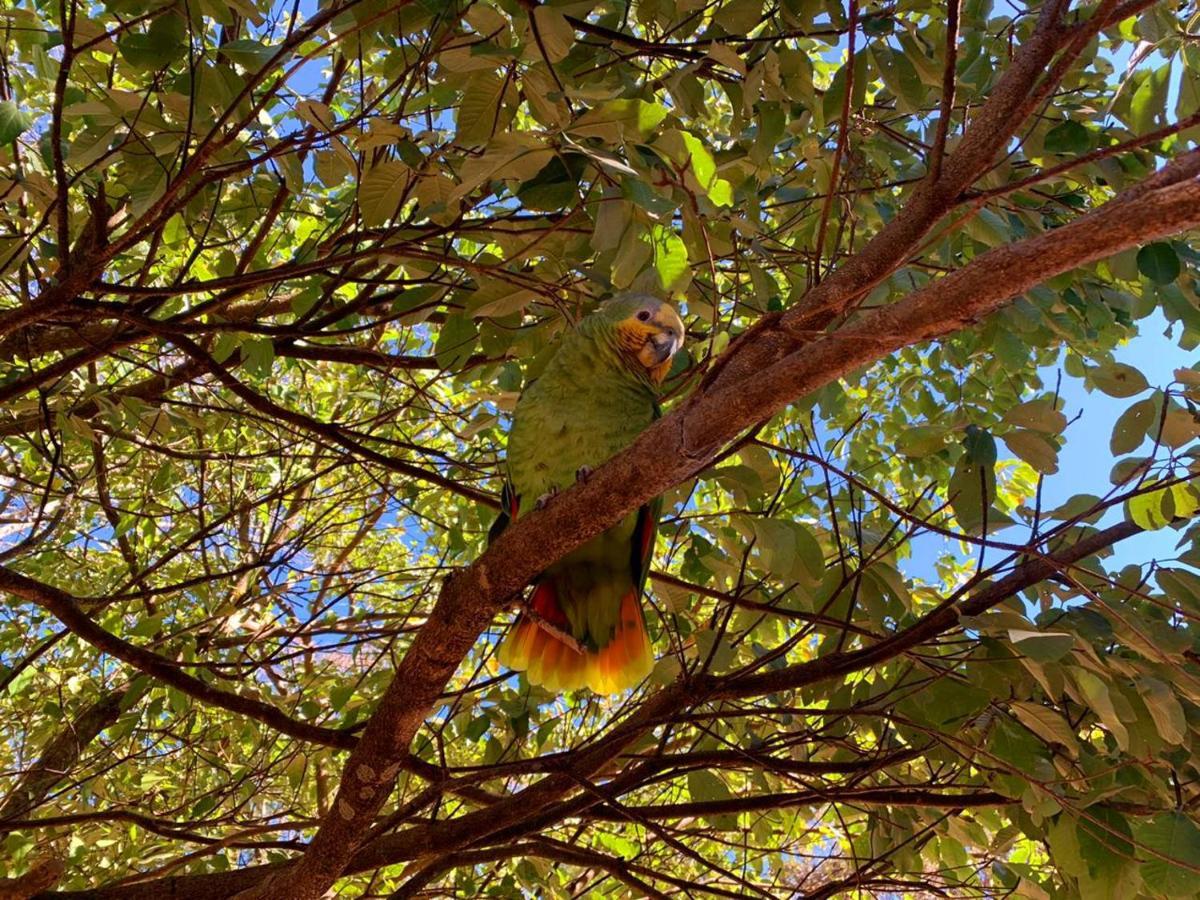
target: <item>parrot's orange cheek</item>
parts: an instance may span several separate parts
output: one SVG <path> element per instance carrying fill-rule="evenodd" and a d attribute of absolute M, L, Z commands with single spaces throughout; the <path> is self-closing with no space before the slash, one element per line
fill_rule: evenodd
<path fill-rule="evenodd" d="M 647 341 L 643 345 L 638 351 L 637 356 L 640 363 L 647 369 L 652 369 L 661 364 L 662 360 L 658 358 L 658 355 L 654 347 Z"/>
<path fill-rule="evenodd" d="M 637 354 L 638 361 L 646 370 L 655 384 L 661 384 L 670 370 L 672 362 L 672 356 L 662 357 L 661 353 L 648 342 L 647 342 Z"/>

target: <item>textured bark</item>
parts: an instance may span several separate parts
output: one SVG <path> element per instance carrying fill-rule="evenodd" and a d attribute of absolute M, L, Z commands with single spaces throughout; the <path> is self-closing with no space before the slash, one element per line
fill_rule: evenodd
<path fill-rule="evenodd" d="M 62 877 L 65 867 L 62 861 L 55 859 L 47 859 L 36 864 L 23 876 L 11 879 L 0 879 L 0 900 L 26 900 L 51 887 Z"/>

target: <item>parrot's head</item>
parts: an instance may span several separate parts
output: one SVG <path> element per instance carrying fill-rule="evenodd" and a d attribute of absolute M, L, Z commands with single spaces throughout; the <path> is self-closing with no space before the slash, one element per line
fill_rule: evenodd
<path fill-rule="evenodd" d="M 645 372 L 653 383 L 660 384 L 669 372 L 673 356 L 684 346 L 684 326 L 678 314 L 671 305 L 651 296 L 643 294 L 625 294 L 605 302 L 598 313 L 611 325 L 618 347 L 628 363 Z"/>

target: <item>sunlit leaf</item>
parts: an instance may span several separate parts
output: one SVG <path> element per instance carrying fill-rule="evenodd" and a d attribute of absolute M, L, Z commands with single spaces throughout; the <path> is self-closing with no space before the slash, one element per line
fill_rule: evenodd
<path fill-rule="evenodd" d="M 0 144 L 9 144 L 33 124 L 33 119 L 29 114 L 21 110 L 19 106 L 12 100 L 0 101 Z"/>

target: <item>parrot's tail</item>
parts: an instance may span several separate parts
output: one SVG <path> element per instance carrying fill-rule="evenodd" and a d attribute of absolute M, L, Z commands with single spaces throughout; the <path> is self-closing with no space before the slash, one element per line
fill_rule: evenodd
<path fill-rule="evenodd" d="M 569 623 L 558 602 L 553 582 L 547 579 L 536 586 L 530 601 L 530 613 L 523 613 L 510 629 L 498 651 L 498 661 L 507 668 L 526 672 L 528 680 L 551 691 L 568 691 L 587 687 L 599 694 L 612 694 L 635 686 L 649 674 L 655 662 L 640 602 L 633 590 L 622 598 L 619 618 L 612 639 L 597 651 L 589 650 L 571 637 Z"/>

